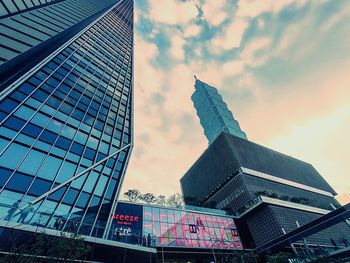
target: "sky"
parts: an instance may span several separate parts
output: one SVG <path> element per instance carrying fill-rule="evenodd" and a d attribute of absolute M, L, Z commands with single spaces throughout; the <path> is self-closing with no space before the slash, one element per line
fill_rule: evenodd
<path fill-rule="evenodd" d="M 141 191 L 167 195 L 180 192 L 179 180 L 204 151 L 208 144 L 190 98 L 194 90 L 194 75 L 217 88 L 250 140 L 257 143 L 305 161 L 311 163 L 339 194 L 338 198 L 342 203 L 350 202 L 350 142 L 349 138 L 350 118 L 350 1 L 299 0 L 135 0 L 135 51 L 134 86 L 135 92 L 134 107 L 134 148 L 121 192 L 135 188 Z"/>

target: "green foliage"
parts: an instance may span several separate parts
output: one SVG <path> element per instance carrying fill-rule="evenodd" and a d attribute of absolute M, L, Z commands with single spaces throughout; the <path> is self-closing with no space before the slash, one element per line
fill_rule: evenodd
<path fill-rule="evenodd" d="M 141 194 L 139 190 L 137 189 L 129 189 L 128 191 L 123 194 L 129 201 L 133 201 L 133 202 L 137 201 L 139 197 Z"/>
<path fill-rule="evenodd" d="M 275 255 L 267 256 L 267 262 L 270 263 L 288 263 L 288 258 L 290 258 L 290 255 L 286 253 L 282 252 L 279 253 Z"/>
<path fill-rule="evenodd" d="M 342 259 L 332 258 L 328 256 L 322 256 L 315 259 L 311 261 L 314 263 L 337 263 L 346 262 L 348 261 L 340 260 Z"/>
<path fill-rule="evenodd" d="M 158 205 L 165 206 L 166 202 L 166 196 L 162 195 L 160 195 L 157 197 L 157 201 L 156 202 Z"/>
<path fill-rule="evenodd" d="M 151 193 L 146 193 L 142 195 L 138 195 L 140 196 L 138 198 L 142 201 L 149 204 L 154 203 L 158 200 L 157 199 L 155 195 Z"/>
<path fill-rule="evenodd" d="M 297 203 L 310 206 L 317 207 L 322 209 L 333 210 L 333 207 L 330 205 L 323 204 L 314 200 L 310 200 L 309 198 L 303 197 L 290 197 L 287 195 L 278 195 L 277 193 L 273 192 L 269 192 L 265 190 L 261 190 L 263 191 L 259 191 L 255 192 L 255 195 L 258 196 L 264 196 L 290 202 Z M 335 202 L 333 205 L 337 208 L 338 208 L 342 205 L 338 204 L 335 200 Z"/>
<path fill-rule="evenodd" d="M 174 206 L 178 208 L 184 207 L 182 206 L 184 205 L 183 196 L 181 194 L 177 193 L 172 195 L 167 199 L 167 204 L 170 206 Z"/>
<path fill-rule="evenodd" d="M 0 259 L 0 263 L 46 263 L 69 262 L 77 261 L 87 259 L 90 253 L 91 247 L 85 244 L 83 239 L 80 235 L 61 233 L 61 236 L 51 236 L 44 233 L 38 233 L 33 236 L 31 240 L 27 240 L 26 244 L 18 245 L 15 239 L 11 239 L 12 246 L 9 254 Z"/>

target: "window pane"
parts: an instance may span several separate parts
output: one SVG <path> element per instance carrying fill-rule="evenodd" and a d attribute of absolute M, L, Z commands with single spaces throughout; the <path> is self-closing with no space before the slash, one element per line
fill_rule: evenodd
<path fill-rule="evenodd" d="M 29 191 L 29 193 L 35 195 L 39 196 L 43 194 L 48 191 L 49 191 L 51 184 L 50 182 L 37 178 L 38 179 L 35 179 Z"/>
<path fill-rule="evenodd" d="M 21 192 L 25 192 L 30 184 L 33 178 L 29 176 L 27 176 L 21 173 L 15 173 L 10 180 L 6 188 L 19 191 Z"/>
<path fill-rule="evenodd" d="M 35 175 L 39 168 L 46 155 L 38 151 L 32 149 L 28 155 L 26 157 L 24 161 L 21 165 L 18 170 L 23 172 L 28 173 L 32 175 Z"/>
<path fill-rule="evenodd" d="M 39 177 L 49 180 L 53 180 L 62 162 L 63 161 L 59 159 L 52 156 L 48 156 L 40 170 L 38 174 Z"/>
<path fill-rule="evenodd" d="M 15 169 L 24 156 L 27 151 L 27 148 L 18 144 L 14 143 L 12 143 L 2 156 L 0 158 L 0 166 L 3 166 L 8 168 Z M 13 157 L 16 156 L 16 158 Z"/>

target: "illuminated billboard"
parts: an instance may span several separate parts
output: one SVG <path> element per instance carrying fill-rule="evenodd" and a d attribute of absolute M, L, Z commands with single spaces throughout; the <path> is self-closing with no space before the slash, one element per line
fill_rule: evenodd
<path fill-rule="evenodd" d="M 112 228 L 112 232 L 109 238 L 118 241 L 125 242 L 135 244 L 140 244 L 142 240 L 141 241 L 142 233 L 142 224 L 143 206 L 141 205 L 130 204 L 119 202 L 116 211 L 113 215 Z"/>
<path fill-rule="evenodd" d="M 156 244 L 156 246 L 173 247 L 188 247 L 207 248 L 211 247 L 229 249 L 243 249 L 242 244 L 238 234 L 238 232 L 232 217 L 201 213 L 197 212 L 175 209 L 144 206 L 143 213 L 143 234 L 148 236 L 149 233 Z"/>
<path fill-rule="evenodd" d="M 119 202 L 116 212 L 113 216 L 114 237 L 111 239 L 142 245 L 162 247 L 180 247 L 203 248 L 234 249 L 243 249 L 241 241 L 233 218 L 229 216 L 218 215 L 209 213 L 205 213 L 172 208 L 165 208 L 153 206 L 132 204 Z"/>

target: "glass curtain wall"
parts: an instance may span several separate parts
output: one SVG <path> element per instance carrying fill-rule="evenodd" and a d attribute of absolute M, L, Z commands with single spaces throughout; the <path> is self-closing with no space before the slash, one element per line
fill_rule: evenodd
<path fill-rule="evenodd" d="M 29 224 L 61 230 L 79 231 L 83 234 L 102 237 L 105 228 L 132 148 L 132 100 L 133 40 L 133 1 L 127 0 L 118 3 L 76 38 L 54 55 L 51 59 L 14 88 L 0 101 L 0 218 L 20 224 Z"/>

